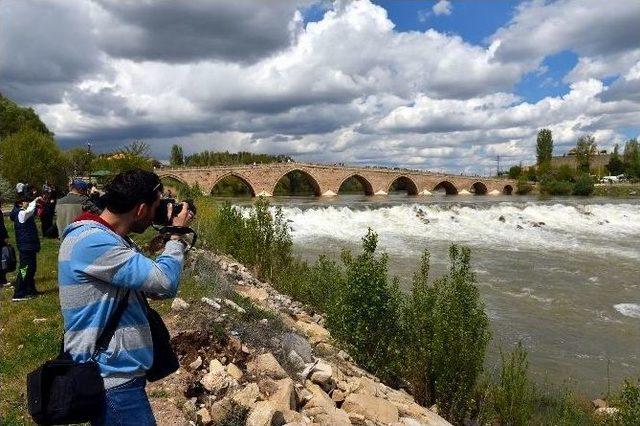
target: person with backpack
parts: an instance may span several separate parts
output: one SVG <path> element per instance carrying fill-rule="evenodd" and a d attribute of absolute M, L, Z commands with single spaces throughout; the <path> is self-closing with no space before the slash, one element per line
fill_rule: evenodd
<path fill-rule="evenodd" d="M 40 250 L 40 241 L 37 227 L 34 215 L 36 210 L 37 204 L 41 200 L 39 196 L 32 200 L 32 194 L 26 190 L 18 194 L 18 198 L 9 216 L 14 224 L 16 243 L 16 247 L 19 253 L 19 266 L 17 272 L 17 277 L 12 301 L 17 302 L 30 299 L 38 295 L 35 285 L 35 275 L 37 267 L 37 254 Z"/>

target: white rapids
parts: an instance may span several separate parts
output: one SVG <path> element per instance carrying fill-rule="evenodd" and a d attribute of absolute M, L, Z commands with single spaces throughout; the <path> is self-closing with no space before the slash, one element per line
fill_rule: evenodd
<path fill-rule="evenodd" d="M 291 224 L 295 243 L 305 243 L 321 238 L 335 239 L 347 242 L 357 242 L 370 227 L 379 233 L 381 247 L 389 252 L 411 250 L 420 251 L 420 241 L 441 241 L 462 243 L 472 246 L 482 246 L 515 251 L 522 250 L 581 251 L 597 256 L 617 255 L 640 260 L 640 251 L 637 246 L 623 242 L 640 236 L 640 204 L 591 204 L 583 205 L 524 203 L 506 203 L 484 205 L 436 204 L 411 204 L 366 208 L 354 208 L 347 206 L 283 207 L 284 214 Z"/>

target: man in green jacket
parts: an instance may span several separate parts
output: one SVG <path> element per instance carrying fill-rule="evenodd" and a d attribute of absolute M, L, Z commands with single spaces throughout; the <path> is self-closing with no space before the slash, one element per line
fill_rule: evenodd
<path fill-rule="evenodd" d="M 58 200 L 55 208 L 56 218 L 56 223 L 60 236 L 66 227 L 73 222 L 75 218 L 81 215 L 86 208 L 88 201 L 87 191 L 88 187 L 87 183 L 79 179 L 74 179 L 69 186 L 69 193 Z"/>

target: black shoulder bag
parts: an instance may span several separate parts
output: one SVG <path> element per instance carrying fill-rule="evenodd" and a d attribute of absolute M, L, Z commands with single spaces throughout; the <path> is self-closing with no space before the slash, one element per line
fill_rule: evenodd
<path fill-rule="evenodd" d="M 153 345 L 153 363 L 150 369 L 146 371 L 146 379 L 151 382 L 159 380 L 169 375 L 178 370 L 179 366 L 179 361 L 171 345 L 170 339 L 170 335 L 160 315 L 149 306 L 147 299 L 143 295 L 142 299 L 145 306 L 146 316 L 149 324 Z"/>
<path fill-rule="evenodd" d="M 61 346 L 60 353 L 57 358 L 46 362 L 27 376 L 27 395 L 29 412 L 35 422 L 42 425 L 71 424 L 88 422 L 102 412 L 105 395 L 104 383 L 100 373 L 99 367 L 95 359 L 98 354 L 106 350 L 124 311 L 127 308 L 130 290 L 127 290 L 96 341 L 96 346 L 91 358 L 87 362 L 81 363 L 74 362 L 64 350 L 64 340 Z"/>
<path fill-rule="evenodd" d="M 13 272 L 16 270 L 17 262 L 15 249 L 9 243 L 7 245 L 0 247 L 0 271 L 5 272 L 3 273 Z"/>

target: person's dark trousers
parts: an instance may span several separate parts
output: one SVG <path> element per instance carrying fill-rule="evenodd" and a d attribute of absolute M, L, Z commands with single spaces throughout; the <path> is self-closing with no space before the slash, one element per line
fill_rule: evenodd
<path fill-rule="evenodd" d="M 51 229 L 53 225 L 53 216 L 51 216 L 47 214 L 46 214 L 41 217 L 41 228 L 43 237 L 48 238 L 50 238 L 51 230 Z"/>
<path fill-rule="evenodd" d="M 6 273 L 2 271 L 0 271 L 0 285 L 3 285 L 7 283 Z"/>
<path fill-rule="evenodd" d="M 37 264 L 37 251 L 28 250 L 28 251 L 19 251 L 19 267 L 17 271 L 16 270 L 17 276 L 13 299 L 22 298 L 29 296 L 33 296 L 37 294 L 35 287 L 35 276 Z"/>

